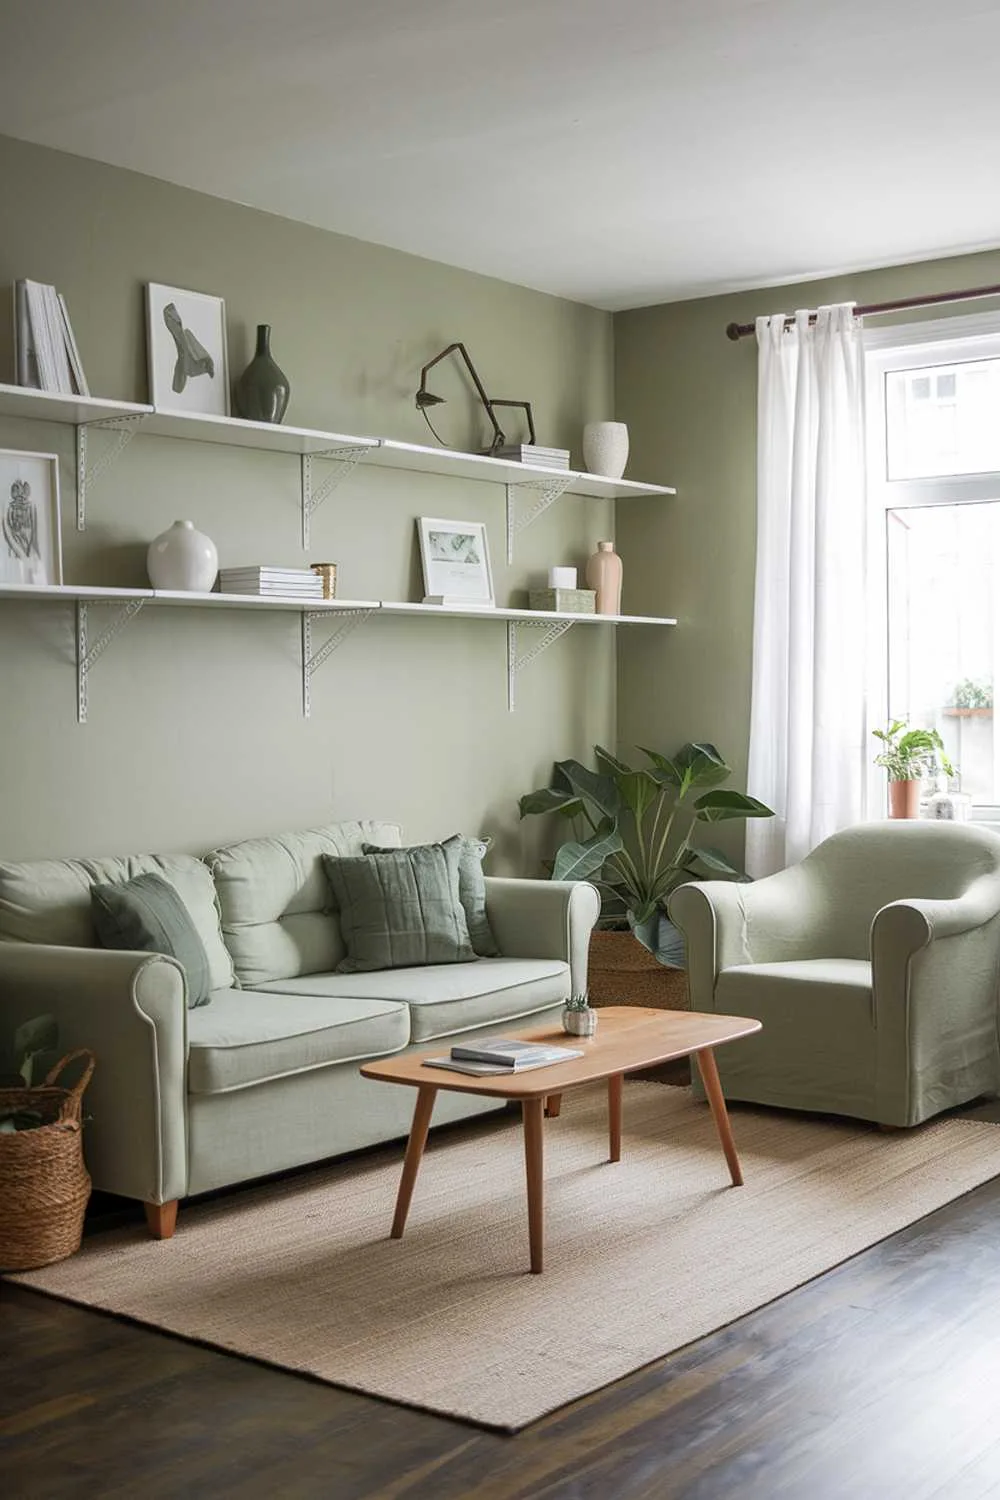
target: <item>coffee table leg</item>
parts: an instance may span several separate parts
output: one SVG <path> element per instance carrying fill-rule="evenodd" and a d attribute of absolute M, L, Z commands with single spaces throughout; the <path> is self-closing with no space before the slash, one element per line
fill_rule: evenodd
<path fill-rule="evenodd" d="M 410 1133 L 408 1140 L 390 1235 L 394 1240 L 402 1237 L 418 1172 L 424 1149 L 437 1091 L 437 1086 L 419 1086 Z"/>
<path fill-rule="evenodd" d="M 555 1118 L 559 1116 L 561 1107 L 561 1094 L 548 1095 L 545 1104 L 545 1116 L 548 1118 Z"/>
<path fill-rule="evenodd" d="M 530 1258 L 530 1269 L 533 1274 L 540 1274 L 543 1269 L 544 1224 L 543 1217 L 543 1115 L 544 1101 L 542 1097 L 522 1100 L 528 1211 Z"/>
<path fill-rule="evenodd" d="M 613 1074 L 608 1076 L 609 1152 L 609 1161 L 618 1163 L 621 1159 L 622 1107 L 624 1074 Z"/>
<path fill-rule="evenodd" d="M 733 1187 L 743 1185 L 743 1177 L 719 1077 L 713 1049 L 706 1048 L 694 1053 L 720 1140 L 729 1168 Z"/>

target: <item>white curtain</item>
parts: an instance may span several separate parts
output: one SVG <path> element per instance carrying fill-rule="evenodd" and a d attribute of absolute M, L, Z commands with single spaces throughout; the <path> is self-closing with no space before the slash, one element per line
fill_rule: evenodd
<path fill-rule="evenodd" d="M 748 791 L 775 810 L 776 817 L 747 823 L 747 869 L 760 877 L 797 862 L 826 836 L 867 816 L 867 735 L 865 649 L 867 524 L 864 477 L 864 371 L 861 326 L 847 304 L 819 309 L 812 326 L 808 310 L 797 311 L 791 327 L 783 314 L 757 319 L 758 362 L 757 548 Z"/>

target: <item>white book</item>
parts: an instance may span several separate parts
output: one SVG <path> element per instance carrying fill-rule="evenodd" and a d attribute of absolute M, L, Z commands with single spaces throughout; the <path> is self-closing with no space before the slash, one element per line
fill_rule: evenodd
<path fill-rule="evenodd" d="M 29 327 L 36 358 L 39 388 L 48 391 L 59 391 L 58 375 L 48 327 L 44 285 L 30 280 L 25 280 L 25 293 Z"/>
<path fill-rule="evenodd" d="M 59 293 L 58 299 L 61 315 L 65 342 L 71 368 L 74 384 L 78 393 L 86 396 L 90 395 L 89 386 L 84 373 L 78 348 L 69 318 L 67 305 L 64 297 Z"/>
<path fill-rule="evenodd" d="M 32 336 L 25 280 L 19 279 L 14 284 L 13 292 L 14 308 L 13 323 L 16 384 L 35 389 L 41 388 L 36 353 Z"/>
<path fill-rule="evenodd" d="M 73 394 L 75 389 L 64 329 L 62 311 L 60 307 L 58 294 L 54 286 L 44 285 L 45 315 L 56 375 L 57 385 L 53 388 L 65 394 Z"/>
<path fill-rule="evenodd" d="M 422 604 L 442 607 L 472 609 L 491 611 L 496 608 L 494 601 L 485 601 L 445 595 L 425 595 Z"/>
<path fill-rule="evenodd" d="M 487 1038 L 476 1043 L 458 1044 L 452 1046 L 450 1056 L 453 1061 L 471 1061 L 489 1063 L 515 1071 L 558 1063 L 583 1055 L 582 1050 L 555 1044 L 534 1043 L 514 1038 Z"/>

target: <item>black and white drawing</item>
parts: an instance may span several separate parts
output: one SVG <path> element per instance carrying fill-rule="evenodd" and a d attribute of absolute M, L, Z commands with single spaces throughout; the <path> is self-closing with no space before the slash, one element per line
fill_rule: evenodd
<path fill-rule="evenodd" d="M 147 331 L 150 399 L 153 405 L 163 409 L 227 416 L 230 412 L 225 307 L 222 298 L 152 283 L 147 285 Z"/>
<path fill-rule="evenodd" d="M 53 455 L 0 449 L 0 585 L 34 585 L 61 584 L 62 578 L 57 458 Z"/>
<path fill-rule="evenodd" d="M 486 528 L 484 523 L 420 518 L 418 524 L 425 589 L 425 602 L 490 607 L 495 603 Z"/>

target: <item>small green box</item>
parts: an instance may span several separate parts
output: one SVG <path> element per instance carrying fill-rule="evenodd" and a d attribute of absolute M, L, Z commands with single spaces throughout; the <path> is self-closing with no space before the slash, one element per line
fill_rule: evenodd
<path fill-rule="evenodd" d="M 595 614 L 596 591 L 583 589 L 548 588 L 529 591 L 530 609 L 541 611 L 552 611 L 585 614 Z"/>

